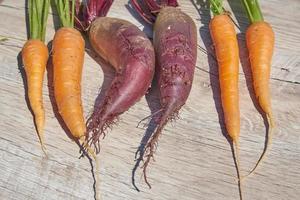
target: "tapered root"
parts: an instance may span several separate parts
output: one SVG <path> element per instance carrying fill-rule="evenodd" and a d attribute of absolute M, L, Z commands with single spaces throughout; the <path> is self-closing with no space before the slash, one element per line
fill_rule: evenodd
<path fill-rule="evenodd" d="M 152 157 L 153 160 L 154 151 L 155 152 L 158 141 L 158 139 L 160 135 L 165 123 L 164 124 L 160 124 L 156 131 L 153 135 L 150 141 L 147 145 L 146 148 L 145 153 L 146 151 L 146 161 L 144 162 L 143 169 L 143 174 L 145 182 L 151 190 L 151 186 L 149 182 L 148 183 L 147 174 L 147 168 L 149 163 Z"/>
<path fill-rule="evenodd" d="M 38 137 L 40 142 L 41 148 L 46 157 L 48 157 L 48 156 L 44 142 L 44 138 L 43 129 L 38 128 L 38 127 L 37 125 L 37 129 Z"/>
<path fill-rule="evenodd" d="M 96 193 L 96 200 L 100 200 L 101 198 L 101 196 L 99 192 L 97 191 L 100 191 L 100 177 L 99 175 L 100 171 L 100 167 L 98 159 L 95 152 L 88 144 L 87 139 L 86 141 L 83 137 L 79 139 L 79 142 L 82 143 L 83 150 L 87 152 L 85 153 L 88 153 L 88 155 L 92 156 L 95 162 L 95 177 L 96 181 L 95 185 Z"/>
<path fill-rule="evenodd" d="M 240 165 L 239 150 L 239 142 L 237 141 L 233 141 L 234 151 L 234 157 L 236 165 L 237 174 L 238 180 L 238 184 L 239 190 L 240 200 L 244 199 L 243 198 L 242 193 L 242 180 L 240 170 Z"/>
<path fill-rule="evenodd" d="M 266 114 L 269 126 L 268 129 L 267 135 L 267 139 L 266 144 L 262 153 L 259 159 L 256 163 L 255 167 L 245 176 L 241 179 L 243 179 L 250 176 L 250 175 L 254 174 L 254 173 L 260 164 L 264 159 L 266 155 L 266 153 L 270 147 L 272 143 L 273 131 L 273 129 L 275 125 L 274 120 L 272 114 Z"/>
<path fill-rule="evenodd" d="M 106 135 L 106 133 L 105 133 L 108 128 L 112 128 L 112 124 L 113 126 L 118 120 L 118 116 L 116 115 L 111 115 L 109 119 L 102 118 L 102 114 L 101 111 L 96 111 L 87 121 L 87 128 L 86 141 L 86 145 L 90 147 L 91 149 L 92 145 L 95 150 L 95 154 L 98 154 L 100 151 L 100 139 L 104 139 Z M 102 109 L 106 107 L 104 106 L 103 106 Z"/>
<path fill-rule="evenodd" d="M 91 156 L 96 160 L 96 154 L 94 150 L 88 145 L 88 142 L 83 138 L 85 137 L 81 137 L 79 140 L 80 143 L 82 143 L 83 150 L 87 152 L 86 153 Z"/>

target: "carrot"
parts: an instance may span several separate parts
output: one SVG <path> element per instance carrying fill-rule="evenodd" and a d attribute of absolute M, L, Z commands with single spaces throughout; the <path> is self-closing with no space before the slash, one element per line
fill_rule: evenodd
<path fill-rule="evenodd" d="M 99 142 L 101 137 L 105 135 L 106 129 L 112 125 L 122 113 L 126 111 L 144 96 L 148 89 L 153 78 L 155 65 L 155 56 L 153 47 L 151 42 L 143 32 L 137 27 L 128 21 L 115 18 L 104 17 L 111 5 L 112 1 L 96 0 L 90 0 L 88 6 L 84 8 L 87 14 L 79 24 L 87 26 L 82 29 L 88 31 L 89 40 L 95 52 L 110 64 L 115 69 L 116 74 L 110 86 L 107 90 L 103 101 L 93 112 L 87 121 L 87 132 L 86 137 L 90 145 L 94 146 L 98 154 L 100 150 L 100 146 Z M 93 13 L 97 13 L 95 16 Z"/>
<path fill-rule="evenodd" d="M 176 0 L 162 1 L 160 6 L 156 1 L 150 0 L 145 0 L 143 6 L 135 0 L 132 0 L 132 4 L 144 20 L 150 23 L 154 23 L 154 40 L 153 42 L 157 60 L 156 72 L 158 77 L 158 86 L 160 90 L 160 97 L 161 109 L 160 116 L 158 116 L 158 125 L 150 140 L 146 145 L 144 150 L 146 159 L 143 168 L 144 178 L 147 185 L 152 188 L 147 179 L 147 167 L 154 154 L 155 147 L 159 137 L 164 127 L 170 119 L 174 118 L 185 103 L 189 95 L 191 89 L 197 57 L 197 30 L 194 22 L 190 17 L 179 9 L 175 8 L 178 4 Z"/>
<path fill-rule="evenodd" d="M 31 0 L 28 2 L 29 6 L 29 39 L 24 45 L 22 49 L 22 58 L 26 75 L 27 80 L 28 96 L 30 106 L 32 110 L 37 131 L 42 148 L 45 154 L 44 138 L 43 134 L 45 122 L 45 111 L 43 105 L 42 91 L 44 74 L 47 63 L 48 57 L 48 47 L 44 44 L 46 25 L 48 14 L 50 0 Z"/>
<path fill-rule="evenodd" d="M 266 22 L 264 20 L 257 0 L 242 0 L 249 19 L 251 23 L 246 32 L 246 41 L 249 54 L 249 58 L 251 67 L 252 74 L 253 84 L 255 95 L 260 106 L 263 111 L 266 115 L 269 124 L 268 131 L 267 142 L 265 147 L 261 155 L 254 168 L 250 172 L 247 176 L 255 172 L 255 171 L 259 165 L 263 160 L 270 145 L 271 145 L 273 129 L 275 124 L 273 117 L 271 105 L 271 99 L 269 85 L 271 66 L 274 44 L 274 33 L 271 26 Z"/>
<path fill-rule="evenodd" d="M 79 31 L 73 28 L 74 20 L 74 16 L 75 0 L 72 1 L 72 15 L 69 14 L 70 6 L 68 0 L 56 0 L 57 10 L 63 27 L 56 32 L 53 41 L 53 50 L 54 92 L 55 98 L 59 112 L 66 125 L 74 138 L 80 140 L 84 139 L 86 130 L 85 121 L 83 115 L 83 111 L 81 97 L 81 80 L 84 57 L 84 50 L 85 42 Z"/>
<path fill-rule="evenodd" d="M 54 76 L 53 78 L 54 84 L 54 94 L 59 113 L 64 121 L 70 132 L 74 138 L 72 138 L 82 143 L 82 147 L 94 158 L 96 167 L 96 189 L 98 189 L 99 175 L 99 165 L 93 149 L 89 148 L 85 140 L 86 126 L 84 118 L 81 97 L 81 81 L 84 58 L 85 43 L 81 33 L 74 28 L 75 6 L 75 0 L 55 0 L 57 10 L 62 26 L 55 34 L 52 47 L 53 57 L 52 56 Z M 99 195 L 96 191 L 95 199 L 100 199 Z"/>
<path fill-rule="evenodd" d="M 221 99 L 224 116 L 225 124 L 228 134 L 232 140 L 235 148 L 234 157 L 237 168 L 237 172 L 238 178 L 240 181 L 239 158 L 239 146 L 240 124 L 239 96 L 238 82 L 239 80 L 239 54 L 238 43 L 234 26 L 230 18 L 224 11 L 222 7 L 222 0 L 210 0 L 211 8 L 214 15 L 209 25 L 210 33 L 213 43 L 215 51 L 218 64 L 219 72 L 219 78 L 221 95 Z M 239 187 L 241 190 L 241 184 L 239 180 Z M 240 190 L 240 196 L 242 199 L 242 194 Z"/>

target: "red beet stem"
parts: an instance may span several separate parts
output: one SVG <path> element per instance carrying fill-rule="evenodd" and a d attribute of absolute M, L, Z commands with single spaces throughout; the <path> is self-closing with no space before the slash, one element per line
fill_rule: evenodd
<path fill-rule="evenodd" d="M 102 17 L 106 16 L 114 0 L 89 0 L 80 2 L 79 0 L 76 0 L 76 26 L 78 29 L 86 31 L 89 27 L 92 22 L 98 17 Z"/>
<path fill-rule="evenodd" d="M 91 24 L 91 22 L 95 20 L 95 18 L 99 17 L 103 17 L 106 16 L 113 2 L 113 0 L 89 0 L 88 5 L 86 8 L 86 11 L 84 20 L 89 24 Z"/>
<path fill-rule="evenodd" d="M 157 14 L 159 13 L 161 8 L 166 7 L 164 6 L 177 7 L 178 5 L 178 4 L 177 0 L 161 0 L 159 4 L 156 0 L 147 0 L 141 1 L 135 0 L 131 0 L 131 3 L 134 8 L 137 12 L 147 23 L 152 24 L 155 22 Z"/>

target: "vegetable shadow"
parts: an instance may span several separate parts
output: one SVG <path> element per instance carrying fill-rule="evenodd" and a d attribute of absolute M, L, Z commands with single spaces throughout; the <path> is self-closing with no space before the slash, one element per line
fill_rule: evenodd
<path fill-rule="evenodd" d="M 58 13 L 57 10 L 55 3 L 55 1 L 50 1 L 50 5 L 52 12 L 52 18 L 55 31 L 56 31 L 61 27 L 61 23 L 59 17 L 57 13 Z"/>
<path fill-rule="evenodd" d="M 90 116 L 94 110 L 95 111 L 102 107 L 103 102 L 105 98 L 106 92 L 109 88 L 115 76 L 115 71 L 113 67 L 94 51 L 91 46 L 87 38 L 85 38 L 86 40 L 86 52 L 100 67 L 103 73 L 104 77 L 103 76 L 103 81 L 100 88 L 97 96 L 94 102 L 93 111 L 90 111 L 89 114 Z"/>
<path fill-rule="evenodd" d="M 228 3 L 235 17 L 236 17 L 237 23 L 235 23 L 235 24 L 240 31 L 241 33 L 245 33 L 248 26 L 249 26 L 249 22 L 247 16 L 247 15 L 242 4 L 240 0 L 229 0 Z"/>
<path fill-rule="evenodd" d="M 209 27 L 209 23 L 211 19 L 210 9 L 210 5 L 208 0 L 190 0 L 194 6 L 197 10 L 200 17 L 200 21 L 202 25 L 199 30 L 199 33 L 202 40 L 204 44 L 206 51 L 207 58 L 209 67 L 209 74 L 210 84 L 212 89 L 214 104 L 215 104 L 215 108 L 218 114 L 218 116 L 220 127 L 221 130 L 223 135 L 227 140 L 230 144 L 232 143 L 231 138 L 228 136 L 225 125 L 223 109 L 222 108 L 220 92 L 220 86 L 218 74 L 218 66 L 215 55 L 213 47 L 213 44 L 210 36 Z"/>
<path fill-rule="evenodd" d="M 128 11 L 139 23 L 140 24 L 142 25 L 143 29 L 142 31 L 146 34 L 148 38 L 152 40 L 153 38 L 153 26 L 144 21 L 144 19 L 142 19 L 142 18 L 136 11 L 132 5 L 131 0 L 129 0 L 127 4 L 125 4 L 125 7 Z"/>
<path fill-rule="evenodd" d="M 219 74 L 218 65 L 214 51 L 212 39 L 211 40 L 209 29 L 209 23 L 212 17 L 211 15 L 210 8 L 209 0 L 190 0 L 195 8 L 196 8 L 200 17 L 200 21 L 202 25 L 199 30 L 199 33 L 205 47 L 209 66 L 209 72 L 210 84 L 212 89 L 213 97 L 218 116 L 220 127 L 223 135 L 229 143 L 231 150 L 232 155 L 237 175 L 238 173 L 238 165 L 235 153 L 234 145 L 232 140 L 228 134 L 225 125 L 224 113 L 222 108 L 220 92 Z M 238 182 L 239 198 L 242 199 L 241 182 Z"/>
<path fill-rule="evenodd" d="M 161 108 L 159 97 L 158 77 L 155 75 L 154 79 L 153 79 L 151 87 L 145 96 L 149 109 L 150 107 L 151 115 L 143 119 L 138 123 L 137 128 L 139 128 L 139 125 L 144 121 L 149 119 L 151 120 L 142 125 L 143 128 L 148 127 L 145 131 L 144 135 L 141 140 L 138 148 L 136 152 L 135 153 L 135 160 L 136 162 L 132 170 L 132 184 L 134 187 L 139 193 L 140 189 L 136 186 L 135 179 L 136 172 L 144 158 L 145 154 L 145 150 L 146 146 L 152 135 L 156 129 L 158 124 L 159 114 L 159 112 Z"/>

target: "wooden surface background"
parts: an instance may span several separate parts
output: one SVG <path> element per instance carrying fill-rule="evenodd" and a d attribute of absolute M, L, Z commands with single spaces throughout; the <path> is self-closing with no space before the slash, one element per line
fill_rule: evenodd
<path fill-rule="evenodd" d="M 222 133 L 223 128 L 220 107 L 216 64 L 212 58 L 199 49 L 197 65 L 192 91 L 186 104 L 181 110 L 180 119 L 167 125 L 160 140 L 156 156 L 156 162 L 152 162 L 149 171 L 149 178 L 153 188 L 149 190 L 141 177 L 141 168 L 136 168 L 135 181 L 141 192 L 138 192 L 132 185 L 132 170 L 136 164 L 135 154 L 145 135 L 153 130 L 153 126 L 136 128 L 137 123 L 159 105 L 155 87 L 139 102 L 123 115 L 118 123 L 102 143 L 102 151 L 100 157 L 100 192 L 103 199 L 118 200 L 125 199 L 184 200 L 193 199 L 198 200 L 239 199 L 236 178 L 236 173 L 229 144 Z M 87 158 L 79 159 L 79 147 L 68 137 L 58 121 L 53 110 L 49 93 L 51 86 L 51 67 L 45 75 L 43 95 L 46 112 L 45 140 L 49 158 L 44 158 L 40 148 L 30 112 L 26 104 L 23 80 L 23 69 L 18 55 L 26 38 L 25 13 L 25 2 L 18 0 L 3 0 L 0 6 L 0 35 L 9 39 L 0 43 L 0 176 L 0 199 L 6 200 L 33 199 L 45 200 L 70 199 L 94 199 L 93 182 L 90 163 Z M 300 193 L 300 45 L 300 0 L 261 0 L 261 6 L 266 20 L 272 24 L 276 35 L 275 51 L 272 67 L 271 83 L 274 112 L 277 124 L 274 135 L 272 148 L 265 161 L 254 176 L 244 183 L 244 199 L 259 200 L 286 200 L 299 199 Z M 265 139 L 265 128 L 262 118 L 251 99 L 252 91 L 248 66 L 243 34 L 248 22 L 238 0 L 231 0 L 229 4 L 226 0 L 223 5 L 233 13 L 232 17 L 239 25 L 241 30 L 237 29 L 240 46 L 241 66 L 240 66 L 241 148 L 241 170 L 244 175 L 252 168 L 262 151 Z M 84 66 L 82 88 L 82 97 L 86 117 L 91 112 L 96 98 L 103 84 L 107 84 L 113 76 L 113 72 L 109 68 L 101 67 L 86 53 Z M 208 30 L 209 10 L 203 6 L 197 11 L 189 0 L 180 0 L 181 9 L 190 14 L 199 28 L 199 46 L 210 49 L 211 44 Z M 129 12 L 130 8 L 126 8 L 127 0 L 116 0 L 108 15 L 129 20 L 151 35 L 150 26 L 145 26 Z M 47 32 L 47 42 L 52 40 L 54 34 L 53 15 L 50 14 Z"/>

